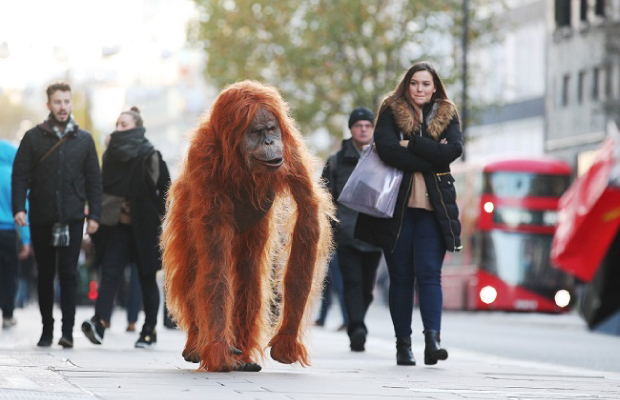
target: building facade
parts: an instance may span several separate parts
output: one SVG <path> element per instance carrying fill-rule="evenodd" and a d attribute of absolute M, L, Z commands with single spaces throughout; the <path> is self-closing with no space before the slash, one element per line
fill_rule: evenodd
<path fill-rule="evenodd" d="M 596 149 L 613 128 L 611 124 L 620 119 L 620 0 L 548 0 L 547 7 L 549 45 L 547 63 L 547 87 L 546 106 L 547 114 L 544 144 L 545 152 L 558 157 L 572 164 L 580 175 L 591 165 L 596 153 Z"/>
<path fill-rule="evenodd" d="M 472 111 L 467 132 L 467 162 L 484 162 L 499 158 L 526 156 L 543 156 L 544 150 L 547 42 L 546 38 L 547 10 L 546 0 L 512 0 L 507 2 L 507 8 L 496 17 L 495 25 L 499 28 L 498 38 L 471 52 L 470 85 L 469 96 L 473 104 L 481 105 Z"/>

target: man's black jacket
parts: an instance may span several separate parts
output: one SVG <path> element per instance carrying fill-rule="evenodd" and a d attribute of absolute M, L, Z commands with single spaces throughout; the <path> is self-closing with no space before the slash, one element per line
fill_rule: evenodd
<path fill-rule="evenodd" d="M 69 137 L 59 146 L 39 165 L 41 159 L 60 139 L 46 121 L 27 132 L 22 140 L 14 161 L 12 180 L 12 206 L 14 214 L 20 211 L 26 211 L 25 205 L 27 192 L 30 204 L 28 217 L 31 224 L 52 224 L 58 222 L 66 223 L 85 219 L 85 202 L 88 201 L 89 211 L 88 218 L 99 221 L 101 212 L 101 204 L 102 190 L 100 169 L 93 139 L 89 133 L 76 127 L 65 134 Z"/>

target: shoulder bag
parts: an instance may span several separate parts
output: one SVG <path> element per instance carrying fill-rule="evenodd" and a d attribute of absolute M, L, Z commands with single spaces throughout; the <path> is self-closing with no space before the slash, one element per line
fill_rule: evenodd
<path fill-rule="evenodd" d="M 356 167 L 344 187 L 338 198 L 338 202 L 358 212 L 381 218 L 392 218 L 398 193 L 403 176 L 403 171 L 384 163 L 379 157 L 374 142 L 365 147 Z"/>

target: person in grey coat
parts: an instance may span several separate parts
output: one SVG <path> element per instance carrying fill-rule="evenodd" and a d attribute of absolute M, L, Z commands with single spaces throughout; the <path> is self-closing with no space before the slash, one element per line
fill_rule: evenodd
<path fill-rule="evenodd" d="M 353 237 L 358 213 L 342 204 L 337 204 L 337 218 L 339 222 L 334 227 L 334 236 L 337 247 L 337 253 L 340 269 L 343 279 L 344 300 L 349 319 L 347 330 L 350 340 L 350 347 L 352 351 L 364 351 L 368 330 L 364 322 L 365 315 L 373 299 L 373 292 L 378 266 L 381 256 L 381 249 Z M 341 150 L 330 156 L 324 168 L 322 177 L 326 182 L 335 202 L 355 168 L 360 157 L 363 146 L 371 143 L 374 125 L 374 115 L 368 108 L 358 107 L 350 113 L 349 124 L 351 138 L 343 141 Z"/>

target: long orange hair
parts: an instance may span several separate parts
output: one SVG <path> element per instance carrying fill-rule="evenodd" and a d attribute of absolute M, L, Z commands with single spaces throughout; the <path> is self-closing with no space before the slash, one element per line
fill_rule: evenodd
<path fill-rule="evenodd" d="M 227 348 L 220 346 L 216 351 L 211 343 L 224 342 L 242 347 L 245 357 L 261 356 L 272 327 L 278 332 L 271 341 L 273 357 L 309 364 L 309 359 L 301 338 L 313 302 L 318 295 L 332 243 L 330 223 L 334 211 L 330 195 L 312 175 L 319 162 L 310 155 L 283 99 L 275 88 L 252 81 L 243 81 L 230 86 L 222 91 L 191 137 L 189 150 L 177 178 L 169 190 L 166 218 L 162 235 L 163 262 L 165 269 L 168 307 L 182 329 L 188 332 L 187 351 L 201 351 L 201 368 L 211 370 L 235 362 Z M 282 133 L 284 164 L 275 173 L 252 170 L 246 163 L 241 144 L 250 124 L 260 107 L 275 114 Z M 233 199 L 248 196 L 255 208 L 259 208 L 275 192 L 275 203 L 251 235 L 235 231 Z M 273 301 L 274 289 L 282 291 L 284 298 L 279 323 L 269 313 L 269 306 Z M 251 271 L 239 272 L 240 264 L 257 264 Z M 296 296 L 287 294 L 294 285 L 301 287 Z"/>

